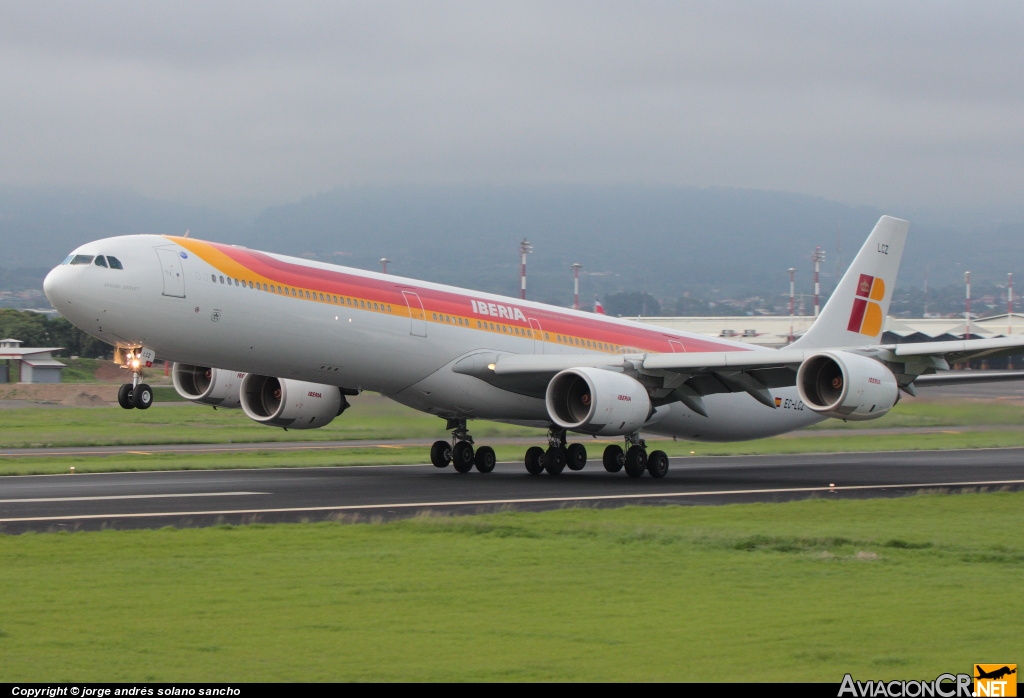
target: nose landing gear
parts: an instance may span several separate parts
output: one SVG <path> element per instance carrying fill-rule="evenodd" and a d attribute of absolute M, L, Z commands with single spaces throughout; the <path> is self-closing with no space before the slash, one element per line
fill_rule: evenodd
<path fill-rule="evenodd" d="M 147 409 L 153 404 L 153 389 L 147 384 L 142 382 L 142 366 L 141 353 L 143 349 L 127 349 L 123 354 L 124 362 L 121 366 L 132 371 L 132 383 L 122 385 L 118 392 L 118 404 L 124 409 Z M 124 350 L 118 349 L 119 353 Z"/>

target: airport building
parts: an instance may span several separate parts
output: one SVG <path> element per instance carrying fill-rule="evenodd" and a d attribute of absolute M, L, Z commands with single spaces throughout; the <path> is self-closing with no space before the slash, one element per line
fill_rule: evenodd
<path fill-rule="evenodd" d="M 725 317 L 640 317 L 637 321 L 682 331 L 706 335 L 775 348 L 785 346 L 805 332 L 815 320 L 812 316 L 729 316 Z M 963 318 L 922 318 L 918 319 L 887 317 L 883 326 L 882 343 L 888 344 L 914 342 L 926 342 L 989 338 L 1024 334 L 1024 315 L 1016 313 L 1004 314 L 971 319 L 969 323 Z"/>
<path fill-rule="evenodd" d="M 52 357 L 51 352 L 62 350 L 62 347 L 38 348 L 23 348 L 21 340 L 9 338 L 0 340 L 0 383 L 9 383 L 13 377 L 12 367 L 17 369 L 18 381 L 22 383 L 61 383 L 61 372 L 66 366 Z"/>

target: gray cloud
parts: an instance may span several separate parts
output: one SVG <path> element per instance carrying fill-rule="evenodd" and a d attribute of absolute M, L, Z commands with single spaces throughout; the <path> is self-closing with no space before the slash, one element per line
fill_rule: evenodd
<path fill-rule="evenodd" d="M 1022 180 L 1024 63 L 1019 59 L 1024 10 L 1018 3 L 967 3 L 673 2 L 291 2 L 109 2 L 8 4 L 0 31 L 0 183 L 49 182 L 127 186 L 149 195 L 206 203 L 249 198 L 272 204 L 342 185 L 367 183 L 640 182 L 784 189 L 879 206 L 1000 205 L 1016 202 Z"/>

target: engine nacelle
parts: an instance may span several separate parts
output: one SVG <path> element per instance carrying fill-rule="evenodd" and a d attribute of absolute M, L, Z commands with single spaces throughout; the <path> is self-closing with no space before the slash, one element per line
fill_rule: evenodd
<path fill-rule="evenodd" d="M 339 387 L 278 378 L 249 374 L 241 381 L 241 406 L 248 417 L 261 424 L 296 429 L 307 429 L 324 427 L 350 406 Z"/>
<path fill-rule="evenodd" d="M 176 392 L 182 397 L 193 402 L 227 408 L 236 408 L 240 406 L 240 385 L 246 374 L 241 372 L 185 364 L 175 363 L 171 370 L 172 381 Z"/>
<path fill-rule="evenodd" d="M 809 409 L 825 416 L 846 420 L 870 420 L 883 416 L 895 405 L 899 397 L 899 389 L 895 376 L 886 366 L 870 358 L 848 352 L 837 351 L 821 353 L 811 356 L 802 363 L 797 373 L 797 384 L 800 397 Z"/>
<path fill-rule="evenodd" d="M 652 410 L 650 398 L 644 386 L 634 379 L 621 373 L 596 368 L 585 367 L 564 370 L 553 377 L 546 390 L 546 405 L 549 417 L 557 425 L 566 429 L 597 435 L 608 436 L 631 434 L 640 429 L 651 416 Z"/>

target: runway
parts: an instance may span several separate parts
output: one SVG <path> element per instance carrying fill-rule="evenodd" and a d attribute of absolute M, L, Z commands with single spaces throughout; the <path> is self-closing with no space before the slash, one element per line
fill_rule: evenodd
<path fill-rule="evenodd" d="M 566 472 L 557 477 L 528 475 L 521 463 L 499 463 L 494 473 L 458 475 L 449 467 L 441 471 L 429 465 L 124 473 L 3 477 L 0 481 L 0 532 L 150 528 L 173 526 L 339 520 L 390 520 L 428 513 L 459 514 L 506 510 L 540 511 L 574 506 L 607 507 L 630 505 L 715 505 L 738 502 L 774 502 L 810 498 L 891 497 L 926 491 L 1016 490 L 1024 486 L 1024 449 L 1003 449 L 766 456 L 673 458 L 668 476 L 658 481 L 646 475 L 638 480 L 607 472 L 593 460 L 583 472 Z"/>

